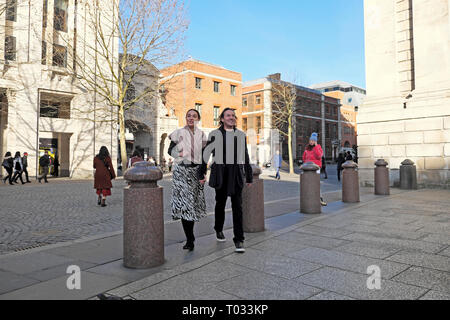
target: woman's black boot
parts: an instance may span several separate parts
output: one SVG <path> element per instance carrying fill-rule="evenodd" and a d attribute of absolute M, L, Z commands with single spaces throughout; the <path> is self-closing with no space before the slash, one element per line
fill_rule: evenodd
<path fill-rule="evenodd" d="M 188 241 L 183 247 L 184 251 L 185 250 L 193 251 L 194 249 L 194 244 L 195 243 L 191 242 Z"/>

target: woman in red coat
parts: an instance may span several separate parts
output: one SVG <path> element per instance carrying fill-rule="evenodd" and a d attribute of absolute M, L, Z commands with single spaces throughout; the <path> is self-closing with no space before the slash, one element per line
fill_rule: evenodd
<path fill-rule="evenodd" d="M 318 138 L 318 134 L 316 133 L 312 133 L 309 143 L 306 148 L 302 158 L 303 158 L 303 163 L 312 162 L 319 166 L 321 169 L 322 167 L 322 160 L 323 152 L 322 148 L 317 142 Z M 326 206 L 327 204 L 323 199 L 321 195 L 320 197 L 320 201 L 322 206 Z M 320 170 L 318 172 L 320 175 Z"/>
<path fill-rule="evenodd" d="M 94 187 L 97 191 L 98 199 L 98 204 L 105 208 L 106 204 L 106 197 L 111 195 L 111 191 L 112 185 L 111 180 L 116 177 L 108 149 L 104 145 L 100 149 L 99 153 L 94 159 L 93 167 L 96 169 L 94 179 Z"/>

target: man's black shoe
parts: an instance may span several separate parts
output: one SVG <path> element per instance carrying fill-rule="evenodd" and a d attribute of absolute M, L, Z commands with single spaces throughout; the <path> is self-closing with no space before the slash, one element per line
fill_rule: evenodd
<path fill-rule="evenodd" d="M 225 242 L 226 240 L 225 236 L 224 236 L 223 232 L 216 232 L 216 238 L 218 242 Z"/>
<path fill-rule="evenodd" d="M 245 251 L 244 247 L 243 246 L 243 242 L 236 242 L 235 244 L 236 250 L 235 248 L 235 252 L 240 253 L 244 253 Z"/>
<path fill-rule="evenodd" d="M 183 247 L 184 251 L 185 250 L 193 251 L 194 249 L 194 243 L 192 242 L 186 242 L 186 243 Z"/>

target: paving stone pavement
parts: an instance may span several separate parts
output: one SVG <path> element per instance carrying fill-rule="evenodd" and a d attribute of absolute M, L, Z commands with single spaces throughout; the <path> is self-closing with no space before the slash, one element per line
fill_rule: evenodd
<path fill-rule="evenodd" d="M 19 185 L 12 186 L 0 184 L 0 255 L 7 253 L 58 243 L 71 241 L 83 238 L 121 231 L 123 227 L 123 188 L 127 185 L 125 181 L 120 179 L 113 181 L 112 196 L 108 198 L 106 209 L 96 205 L 96 197 L 93 187 L 93 181 L 88 180 L 78 181 L 51 179 L 49 184 L 41 184 L 34 182 L 23 186 Z M 275 215 L 294 211 L 298 205 L 299 190 L 298 175 L 291 176 L 283 174 L 283 181 L 277 181 L 270 177 L 271 172 L 267 170 L 263 176 L 265 188 L 265 201 L 271 203 L 270 214 Z M 171 175 L 167 175 L 159 183 L 164 189 L 164 221 L 172 222 L 170 210 L 171 190 Z M 330 175 L 330 178 L 322 183 L 323 192 L 335 191 L 340 189 L 340 185 L 337 181 L 335 176 Z M 205 187 L 205 193 L 207 212 L 212 213 L 214 209 L 214 203 L 215 194 L 213 188 Z M 338 191 L 335 195 L 325 196 L 328 201 L 336 201 L 340 196 Z M 228 200 L 227 208 L 231 207 Z"/>
<path fill-rule="evenodd" d="M 373 300 L 409 300 L 413 299 L 450 300 L 450 262 L 447 230 L 425 218 L 431 214 L 423 208 L 429 208 L 428 199 L 437 205 L 433 207 L 439 211 L 439 218 L 444 226 L 450 221 L 450 190 L 420 190 L 387 197 L 328 215 L 311 219 L 289 227 L 259 239 L 252 239 L 246 243 L 247 251 L 243 254 L 234 253 L 232 248 L 225 249 L 219 254 L 215 254 L 166 272 L 161 272 L 136 282 L 110 290 L 108 294 L 139 299 L 168 300 L 213 299 L 223 300 L 248 299 L 275 300 L 279 299 L 344 300 L 356 299 Z M 368 289 L 371 273 L 367 271 L 369 266 L 376 266 L 381 270 L 380 289 Z M 360 221 L 376 221 L 375 226 L 365 224 Z M 398 207 L 404 209 L 399 217 Z M 388 222 L 389 227 L 379 227 Z"/>
<path fill-rule="evenodd" d="M 136 299 L 167 300 L 271 300 L 284 299 L 288 300 L 417 299 L 450 300 L 450 255 L 449 236 L 446 229 L 439 227 L 448 223 L 450 218 L 450 190 L 421 190 L 404 192 L 393 188 L 391 196 L 383 197 L 366 194 L 361 197 L 361 204 L 330 203 L 320 215 L 304 215 L 294 212 L 266 219 L 266 232 L 246 234 L 246 254 L 236 254 L 231 239 L 224 243 L 217 243 L 212 232 L 197 237 L 195 250 L 191 252 L 182 251 L 180 241 L 166 246 L 166 263 L 160 267 L 144 270 L 134 270 L 123 267 L 122 254 L 122 235 L 115 235 L 89 241 L 78 241 L 65 245 L 55 245 L 23 252 L 0 256 L 0 300 L 21 299 L 95 299 L 96 294 L 104 292 L 111 295 Z M 82 271 L 82 290 L 66 290 L 67 265 L 79 265 Z M 374 266 L 380 269 L 380 289 L 368 289 L 369 274 L 367 269 Z M 228 240 L 233 237 L 229 224 L 224 233 Z M 435 212 L 431 212 L 427 198 L 432 202 Z M 166 225 L 167 230 L 175 225 Z"/>

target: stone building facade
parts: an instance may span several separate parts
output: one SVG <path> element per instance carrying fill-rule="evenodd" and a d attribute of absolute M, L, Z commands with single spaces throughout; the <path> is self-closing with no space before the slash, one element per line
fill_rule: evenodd
<path fill-rule="evenodd" d="M 319 91 L 295 85 L 296 107 L 295 120 L 293 124 L 293 132 L 292 147 L 294 160 L 300 160 L 307 145 L 312 132 L 317 132 L 319 136 L 319 142 L 322 146 L 327 159 L 331 160 L 336 158 L 339 151 L 335 141 L 341 140 L 340 103 L 339 99 L 326 96 Z M 273 88 L 274 84 L 288 83 L 281 80 L 281 74 L 277 73 L 263 78 L 243 83 L 243 113 L 243 130 L 255 129 L 257 135 L 256 158 L 260 165 L 271 160 L 273 156 L 274 140 L 273 130 L 274 126 L 273 111 Z M 283 159 L 288 160 L 288 151 L 287 140 L 280 135 L 281 143 L 281 152 Z"/>
<path fill-rule="evenodd" d="M 8 1 L 11 5 L 1 12 L 0 19 L 0 146 L 1 158 L 8 150 L 13 154 L 17 151 L 28 152 L 28 171 L 32 177 L 39 174 L 38 158 L 45 150 L 49 150 L 52 158 L 58 155 L 60 166 L 60 175 L 75 178 L 93 177 L 92 161 L 102 145 L 107 146 L 114 160 L 117 156 L 117 123 L 112 111 L 97 95 L 86 90 L 71 70 L 76 64 L 73 59 L 77 57 L 88 60 L 92 55 L 86 43 L 93 46 L 96 40 L 92 25 L 88 24 L 88 2 L 79 0 L 29 0 Z M 111 0 L 100 0 L 101 15 L 108 15 L 108 19 L 104 19 L 104 30 L 111 30 L 115 19 Z M 110 49 L 111 56 L 118 57 L 118 41 L 112 41 Z M 4 6 L 7 0 L 0 0 L 0 6 Z M 77 50 L 78 54 L 73 54 L 72 50 Z M 103 61 L 99 58 L 99 65 Z M 95 112 L 91 110 L 104 110 Z"/>
<path fill-rule="evenodd" d="M 418 185 L 425 186 L 450 187 L 450 181 L 450 29 L 450 0 L 365 0 L 365 29 L 367 97 L 357 116 L 358 128 L 360 178 L 362 185 L 372 185 L 374 162 L 381 157 L 387 160 L 391 170 L 391 183 L 396 184 L 399 180 L 399 167 L 402 161 L 408 158 L 416 163 L 418 175 Z"/>

